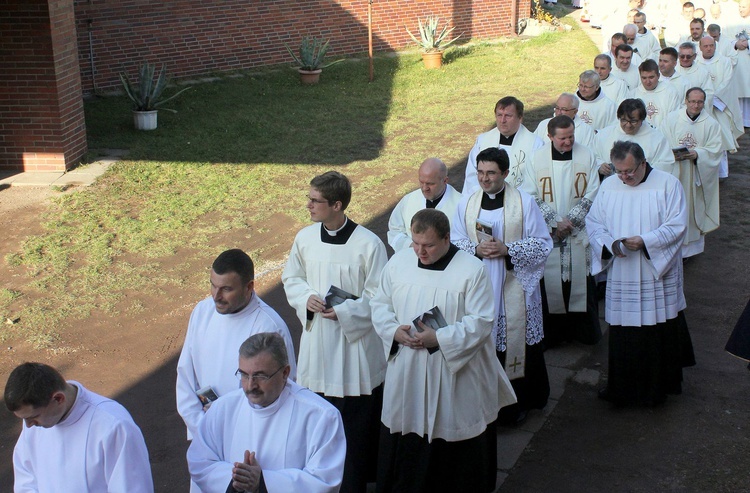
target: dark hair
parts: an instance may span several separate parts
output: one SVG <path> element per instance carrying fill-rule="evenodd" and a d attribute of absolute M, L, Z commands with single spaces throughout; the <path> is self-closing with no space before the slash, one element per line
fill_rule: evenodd
<path fill-rule="evenodd" d="M 512 96 L 506 96 L 501 99 L 496 103 L 495 110 L 496 111 L 500 108 L 505 108 L 509 106 L 514 106 L 516 112 L 519 118 L 522 118 L 524 113 L 524 104 L 518 99 Z"/>
<path fill-rule="evenodd" d="M 4 401 L 9 411 L 14 412 L 29 404 L 34 409 L 48 405 L 54 393 L 65 390 L 67 383 L 61 374 L 54 367 L 41 363 L 28 362 L 20 365 L 12 371 L 7 381 L 4 393 Z"/>
<path fill-rule="evenodd" d="M 611 37 L 611 40 L 619 40 L 627 44 L 627 37 L 621 32 L 616 32 L 618 33 L 614 33 Z"/>
<path fill-rule="evenodd" d="M 698 91 L 702 93 L 704 97 L 704 102 L 707 96 L 705 91 L 700 87 L 694 86 L 696 87 L 692 87 L 687 90 L 685 96 L 686 100 L 688 99 L 691 92 Z"/>
<path fill-rule="evenodd" d="M 646 116 L 647 116 L 646 109 L 644 102 L 640 99 L 636 98 L 630 98 L 622 101 L 617 110 L 617 118 L 620 119 L 625 116 L 629 115 L 635 111 L 639 112 L 638 120 L 645 120 Z"/>
<path fill-rule="evenodd" d="M 647 59 L 641 63 L 639 67 L 639 73 L 646 72 L 654 72 L 659 75 L 659 68 L 657 63 L 652 59 Z"/>
<path fill-rule="evenodd" d="M 328 202 L 331 206 L 338 201 L 342 203 L 342 210 L 346 209 L 351 199 L 351 184 L 348 178 L 344 175 L 336 171 L 329 171 L 313 178 L 310 182 L 310 186 L 318 191 Z"/>
<path fill-rule="evenodd" d="M 495 147 L 491 147 L 481 151 L 477 156 L 477 161 L 476 159 L 477 166 L 480 161 L 493 162 L 497 164 L 500 171 L 504 172 L 508 170 L 510 166 L 509 158 L 507 153 L 504 149 L 500 149 Z"/>
<path fill-rule="evenodd" d="M 643 149 L 637 143 L 630 141 L 616 141 L 613 145 L 610 155 L 610 160 L 612 163 L 626 159 L 627 155 L 632 155 L 635 161 L 639 164 L 646 160 Z"/>
<path fill-rule="evenodd" d="M 660 54 L 663 55 L 668 55 L 672 57 L 676 60 L 678 59 L 678 54 L 677 50 L 673 47 L 668 47 L 661 50 L 660 49 Z"/>
<path fill-rule="evenodd" d="M 264 352 L 270 354 L 275 361 L 281 366 L 285 366 L 289 364 L 289 359 L 286 344 L 282 336 L 274 332 L 257 333 L 251 336 L 243 342 L 239 349 L 239 357 L 246 359 L 250 359 Z"/>
<path fill-rule="evenodd" d="M 554 117 L 548 122 L 547 129 L 549 135 L 555 135 L 556 129 L 563 129 L 573 127 L 575 126 L 574 120 L 566 115 L 560 115 Z"/>
<path fill-rule="evenodd" d="M 721 33 L 721 28 L 718 24 L 712 23 L 707 27 L 707 31 L 710 33 Z"/>
<path fill-rule="evenodd" d="M 700 23 L 701 27 L 704 28 L 705 28 L 705 23 L 703 19 L 696 17 L 697 18 L 693 18 L 690 22 L 690 24 L 696 23 Z"/>
<path fill-rule="evenodd" d="M 595 64 L 597 60 L 606 60 L 607 63 L 610 68 L 612 68 L 612 60 L 610 56 L 606 54 L 599 54 L 594 58 L 594 62 Z"/>
<path fill-rule="evenodd" d="M 435 209 L 422 209 L 415 214 L 411 220 L 410 228 L 413 233 L 421 234 L 432 228 L 440 239 L 445 238 L 450 236 L 450 223 L 446 214 L 439 210 Z"/>
<path fill-rule="evenodd" d="M 683 4 L 683 8 L 688 7 L 695 7 L 693 3 L 689 1 L 684 3 Z"/>
<path fill-rule="evenodd" d="M 254 280 L 254 265 L 252 259 L 243 251 L 239 249 L 231 249 L 221 253 L 214 261 L 212 265 L 212 269 L 216 274 L 223 275 L 232 272 L 238 274 L 243 284 L 247 284 Z"/>
<path fill-rule="evenodd" d="M 616 47 L 615 52 L 615 56 L 617 56 L 623 51 L 629 52 L 633 52 L 633 49 L 630 45 L 626 44 L 621 44 Z"/>

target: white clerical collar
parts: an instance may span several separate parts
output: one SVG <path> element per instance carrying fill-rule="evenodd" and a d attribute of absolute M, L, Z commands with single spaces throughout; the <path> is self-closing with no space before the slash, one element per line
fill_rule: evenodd
<path fill-rule="evenodd" d="M 291 393 L 291 386 L 288 380 L 287 381 L 284 388 L 277 399 L 272 403 L 267 406 L 263 407 L 259 405 L 248 402 L 251 408 L 251 412 L 255 415 L 261 417 L 267 417 L 276 413 L 284 404 Z"/>
<path fill-rule="evenodd" d="M 332 237 L 337 235 L 337 233 L 341 231 L 347 225 L 348 221 L 348 217 L 345 217 L 345 220 L 341 227 L 335 230 L 328 230 L 323 224 L 323 230 Z"/>
<path fill-rule="evenodd" d="M 504 184 L 503 187 L 497 192 L 493 194 L 486 192 L 485 193 L 491 200 L 495 200 L 497 196 L 497 195 L 501 194 L 504 190 Z"/>
<path fill-rule="evenodd" d="M 84 390 L 83 386 L 79 383 L 75 381 L 67 381 L 67 383 L 76 387 L 77 389 L 74 402 L 67 415 L 64 419 L 57 423 L 55 426 L 66 427 L 75 424 L 83 415 L 87 409 L 81 398 Z"/>

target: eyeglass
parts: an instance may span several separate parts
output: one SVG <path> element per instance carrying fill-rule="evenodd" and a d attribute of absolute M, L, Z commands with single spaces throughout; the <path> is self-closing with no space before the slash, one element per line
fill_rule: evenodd
<path fill-rule="evenodd" d="M 556 111 L 560 111 L 564 112 L 573 111 L 577 110 L 577 108 L 568 108 L 556 106 L 554 106 L 554 110 Z"/>
<path fill-rule="evenodd" d="M 696 56 L 695 54 L 689 55 L 684 55 L 680 54 L 679 57 L 679 58 L 684 60 L 689 59 L 691 59 Z"/>
<path fill-rule="evenodd" d="M 313 203 L 316 204 L 321 204 L 328 203 L 328 201 L 326 200 L 315 199 L 311 197 L 308 196 L 307 199 L 308 201 Z"/>
<path fill-rule="evenodd" d="M 286 366 L 282 366 L 270 375 L 266 375 L 261 373 L 250 375 L 246 373 L 239 369 L 234 373 L 238 380 L 243 381 L 251 380 L 256 383 L 263 383 L 269 380 Z"/>
<path fill-rule="evenodd" d="M 616 175 L 620 176 L 633 177 L 642 163 L 640 163 L 632 170 L 625 171 L 623 170 L 616 170 L 614 171 Z"/>
<path fill-rule="evenodd" d="M 623 124 L 627 124 L 633 126 L 641 122 L 643 120 L 636 120 L 620 119 L 619 121 Z"/>
<path fill-rule="evenodd" d="M 579 83 L 578 86 L 578 88 L 584 88 L 590 90 L 595 88 L 597 86 L 591 85 L 588 86 L 581 83 Z"/>

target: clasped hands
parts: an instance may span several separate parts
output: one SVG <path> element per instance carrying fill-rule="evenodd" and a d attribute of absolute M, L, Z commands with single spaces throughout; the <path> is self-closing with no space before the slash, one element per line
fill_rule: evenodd
<path fill-rule="evenodd" d="M 415 350 L 437 347 L 439 345 L 438 342 L 435 330 L 426 325 L 420 320 L 416 322 L 422 330 L 422 332 L 416 332 L 413 337 L 410 332 L 412 327 L 411 325 L 401 325 L 398 327 L 394 336 L 394 340 L 398 343 Z"/>
<path fill-rule="evenodd" d="M 245 492 L 256 492 L 260 485 L 261 469 L 255 457 L 255 452 L 251 452 L 247 450 L 244 453 L 244 458 L 243 462 L 235 462 L 232 471 L 232 488 L 238 491 Z"/>
<path fill-rule="evenodd" d="M 619 247 L 624 246 L 628 250 L 635 251 L 644 249 L 645 244 L 641 236 L 633 236 L 628 238 L 624 238 L 620 240 L 616 240 L 612 245 L 613 253 L 618 257 L 622 258 L 627 256 L 623 250 Z"/>
<path fill-rule="evenodd" d="M 311 295 L 308 299 L 306 306 L 307 310 L 314 313 L 321 313 L 321 317 L 331 320 L 339 320 L 333 307 L 327 309 L 325 301 L 316 295 Z"/>
<path fill-rule="evenodd" d="M 483 259 L 491 259 L 503 257 L 508 254 L 508 248 L 502 241 L 492 238 L 492 239 L 483 241 L 478 244 L 475 250 L 478 256 Z"/>

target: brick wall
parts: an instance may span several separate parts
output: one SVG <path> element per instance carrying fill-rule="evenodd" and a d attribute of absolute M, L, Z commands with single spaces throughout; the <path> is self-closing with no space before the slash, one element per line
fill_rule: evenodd
<path fill-rule="evenodd" d="M 0 121 L 0 169 L 23 171 L 58 171 L 67 169 L 77 162 L 86 151 L 85 130 L 74 18 L 73 0 L 5 0 L 0 11 Z"/>
<path fill-rule="evenodd" d="M 170 76 L 187 77 L 215 72 L 249 68 L 290 61 L 284 43 L 296 48 L 303 35 L 324 36 L 331 39 L 330 54 L 337 55 L 367 52 L 368 45 L 367 22 L 368 0 L 171 0 L 77 0 L 75 11 L 83 92 L 119 88 L 117 73 L 123 69 L 135 75 L 137 65 L 143 61 L 166 62 Z M 512 2 L 517 1 L 519 17 L 529 16 L 530 0 L 373 0 L 373 41 L 376 52 L 407 47 L 411 42 L 403 27 L 406 23 L 414 32 L 417 18 L 433 14 L 449 19 L 466 38 L 488 38 L 513 34 Z"/>

